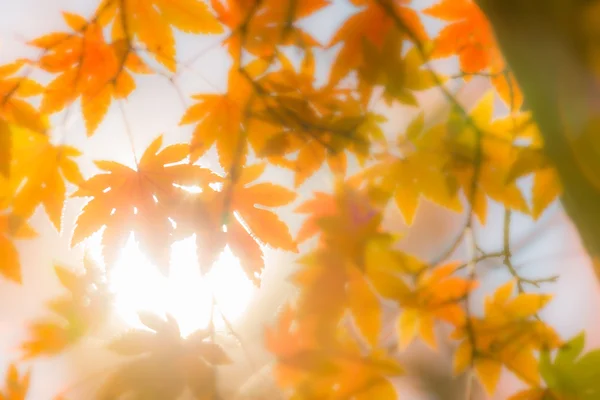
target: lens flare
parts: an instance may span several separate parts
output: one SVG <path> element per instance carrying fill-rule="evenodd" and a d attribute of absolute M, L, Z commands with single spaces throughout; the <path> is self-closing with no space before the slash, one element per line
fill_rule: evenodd
<path fill-rule="evenodd" d="M 138 249 L 134 239 L 131 236 L 109 276 L 111 289 L 115 295 L 115 306 L 117 315 L 129 325 L 135 327 L 143 327 L 138 319 L 138 311 L 148 311 L 163 315 L 169 312 L 178 322 L 183 336 L 199 329 L 207 327 L 212 317 L 215 330 L 226 330 L 227 322 L 233 323 L 243 315 L 255 291 L 255 287 L 242 270 L 239 261 L 226 246 L 209 273 L 202 276 L 198 267 L 196 254 L 195 237 L 176 242 L 172 247 L 170 277 L 163 276 Z"/>

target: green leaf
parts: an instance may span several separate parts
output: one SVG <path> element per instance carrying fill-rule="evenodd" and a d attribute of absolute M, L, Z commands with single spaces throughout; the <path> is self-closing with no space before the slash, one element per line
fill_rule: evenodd
<path fill-rule="evenodd" d="M 539 367 L 540 372 L 547 386 L 552 392 L 569 398 L 586 399 L 595 399 L 600 398 L 600 349 L 591 351 L 580 357 L 585 344 L 585 333 L 582 332 L 563 345 L 558 351 L 553 362 L 548 351 L 544 351 L 540 354 Z"/>
<path fill-rule="evenodd" d="M 583 332 L 576 336 L 568 342 L 563 345 L 558 352 L 554 362 L 555 366 L 569 366 L 573 364 L 575 360 L 581 353 L 584 347 L 585 343 L 585 333 Z"/>

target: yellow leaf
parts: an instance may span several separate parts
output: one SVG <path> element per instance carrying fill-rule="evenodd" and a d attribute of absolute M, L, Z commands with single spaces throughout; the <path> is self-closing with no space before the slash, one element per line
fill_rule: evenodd
<path fill-rule="evenodd" d="M 21 283 L 21 270 L 18 252 L 11 240 L 2 234 L 0 234 L 0 273 L 6 278 L 18 283 Z"/>
<path fill-rule="evenodd" d="M 528 384 L 531 385 L 538 385 L 540 380 L 540 376 L 537 359 L 531 351 L 519 347 L 509 353 L 506 357 L 507 360 L 506 365 L 513 373 Z"/>
<path fill-rule="evenodd" d="M 521 391 L 514 395 L 507 400 L 543 400 L 547 399 L 548 389 L 540 388 L 531 388 L 533 389 L 528 389 Z"/>
<path fill-rule="evenodd" d="M 476 373 L 484 388 L 488 395 L 493 395 L 496 389 L 500 376 L 502 368 L 502 364 L 496 361 L 488 359 L 481 358 L 477 358 L 474 362 L 474 369 Z"/>
<path fill-rule="evenodd" d="M 546 295 L 531 293 L 523 293 L 520 294 L 509 302 L 506 307 L 506 311 L 510 313 L 515 318 L 524 318 L 532 316 L 544 307 L 552 299 L 552 295 Z"/>
<path fill-rule="evenodd" d="M 532 217 L 535 219 L 539 218 L 544 210 L 559 196 L 562 191 L 562 186 L 555 170 L 550 168 L 548 168 L 536 172 L 534 177 L 532 193 L 533 200 Z"/>
<path fill-rule="evenodd" d="M 431 316 L 427 315 L 421 315 L 419 323 L 419 334 L 425 343 L 433 349 L 437 349 L 437 344 L 434 331 L 434 320 Z"/>
<path fill-rule="evenodd" d="M 488 91 L 478 102 L 475 106 L 470 112 L 470 116 L 475 124 L 478 128 L 483 130 L 490 126 L 490 123 L 493 117 L 494 91 Z"/>
<path fill-rule="evenodd" d="M 223 33 L 223 27 L 211 13 L 204 2 L 197 0 L 157 0 L 156 3 L 161 12 L 162 16 L 172 25 L 185 32 L 196 33 Z"/>
<path fill-rule="evenodd" d="M 382 319 L 382 312 L 380 302 L 365 278 L 359 271 L 352 267 L 348 268 L 350 277 L 347 286 L 347 293 L 349 305 L 355 322 L 363 335 L 372 346 L 376 346 L 381 331 Z"/>
<path fill-rule="evenodd" d="M 77 150 L 69 146 L 63 145 L 55 146 L 51 144 L 47 136 L 21 129 L 14 128 L 13 133 L 14 158 L 13 163 L 12 179 L 19 184 L 13 200 L 13 212 L 24 218 L 30 217 L 38 205 L 43 204 L 47 214 L 57 230 L 60 232 L 61 228 L 62 211 L 65 200 L 66 190 L 64 179 L 76 184 L 80 182 L 81 176 L 78 166 L 72 158 L 80 154 Z"/>
<path fill-rule="evenodd" d="M 156 57 L 157 61 L 164 65 L 170 71 L 175 72 L 177 62 L 175 58 L 176 53 L 174 36 L 168 22 L 161 15 L 151 2 L 138 2 L 135 11 L 135 17 L 127 17 L 131 23 L 131 27 L 144 46 Z M 121 10 L 122 13 L 126 11 Z"/>
<path fill-rule="evenodd" d="M 418 310 L 412 309 L 406 309 L 401 312 L 398 323 L 399 341 L 399 345 L 402 350 L 406 349 L 407 347 L 413 340 L 417 334 L 418 330 L 420 316 Z"/>
<path fill-rule="evenodd" d="M 398 190 L 394 197 L 395 201 L 403 216 L 406 224 L 411 225 L 414 219 L 417 208 L 419 201 L 419 194 L 413 191 L 409 188 L 406 188 L 406 190 Z"/>
<path fill-rule="evenodd" d="M 465 340 L 466 341 L 461 342 L 455 352 L 453 362 L 453 372 L 455 376 L 461 374 L 471 366 L 473 355 L 473 349 L 469 341 Z"/>
<path fill-rule="evenodd" d="M 375 383 L 369 384 L 365 390 L 361 391 L 353 397 L 357 400 L 371 400 L 375 399 L 380 400 L 397 400 L 398 394 L 393 384 L 389 380 L 385 379 L 381 379 Z"/>
<path fill-rule="evenodd" d="M 4 121 L 0 119 L 0 175 L 4 176 L 4 178 L 8 178 L 10 172 L 11 154 L 12 153 L 11 136 L 10 130 L 8 124 Z M 0 190 L 0 198 L 2 197 L 2 193 Z"/>

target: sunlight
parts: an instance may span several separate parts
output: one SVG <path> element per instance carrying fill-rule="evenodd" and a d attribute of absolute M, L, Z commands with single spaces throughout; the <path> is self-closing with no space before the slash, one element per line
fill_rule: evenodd
<path fill-rule="evenodd" d="M 238 260 L 227 246 L 209 273 L 202 277 L 197 264 L 195 238 L 191 237 L 173 244 L 172 249 L 170 277 L 166 278 L 152 265 L 139 250 L 134 240 L 131 236 L 110 276 L 111 287 L 115 295 L 115 304 L 118 315 L 128 324 L 135 327 L 143 327 L 137 317 L 137 311 L 150 311 L 163 315 L 168 312 L 178 321 L 183 337 L 198 329 L 207 327 L 212 316 L 216 330 L 226 330 L 227 326 L 220 313 L 232 324 L 243 315 L 255 289 L 252 283 L 245 275 Z M 213 302 L 212 293 L 218 308 L 211 311 Z"/>

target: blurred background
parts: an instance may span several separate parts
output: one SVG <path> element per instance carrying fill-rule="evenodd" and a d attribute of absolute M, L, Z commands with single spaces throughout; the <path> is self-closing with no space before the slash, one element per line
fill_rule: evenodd
<path fill-rule="evenodd" d="M 93 138 L 87 138 L 78 103 L 74 104 L 66 119 L 63 112 L 54 116 L 52 139 L 78 147 L 85 155 L 77 159 L 86 178 L 97 172 L 91 161 L 101 159 L 113 160 L 129 165 L 134 165 L 133 150 L 139 156 L 152 140 L 163 132 L 166 144 L 189 141 L 192 126 L 178 127 L 179 118 L 191 102 L 189 96 L 198 92 L 225 92 L 229 59 L 219 44 L 222 37 L 186 35 L 176 31 L 178 60 L 182 66 L 173 82 L 159 75 L 136 75 L 137 88 L 124 104 L 124 117 L 115 102 Z M 511 236 L 514 263 L 522 275 L 531 278 L 560 274 L 560 279 L 534 290 L 555 293 L 555 298 L 542 313 L 542 317 L 554 325 L 563 338 L 568 338 L 584 329 L 588 331 L 586 348 L 600 346 L 599 291 L 587 257 L 571 224 L 558 204 L 553 204 L 536 223 L 524 215 L 514 214 Z M 237 336 L 227 335 L 227 327 L 221 323 L 223 345 L 236 363 L 223 369 L 221 384 L 225 398 L 252 399 L 277 399 L 277 390 L 269 376 L 270 360 L 263 347 L 263 326 L 273 321 L 279 307 L 295 292 L 285 279 L 294 269 L 295 254 L 265 249 L 266 267 L 261 288 L 257 290 L 247 281 L 233 257 L 224 255 L 216 294 Z M 85 247 L 96 255 L 99 246 L 94 238 L 78 248 L 69 249 L 69 240 L 76 217 L 86 200 L 69 198 L 64 214 L 63 232 L 58 233 L 40 209 L 31 222 L 39 234 L 39 238 L 18 243 L 23 271 L 23 287 L 0 279 L 0 377 L 9 364 L 21 357 L 17 347 L 26 336 L 26 323 L 45 314 L 44 302 L 62 291 L 52 269 L 53 263 L 79 268 Z M 132 280 L 122 271 L 117 291 L 122 294 L 122 306 L 109 329 L 113 335 L 135 324 L 135 312 L 139 307 L 172 312 L 187 329 L 199 328 L 206 322 L 209 296 L 204 296 L 202 286 L 194 286 L 193 250 L 185 242 L 173 250 L 173 265 L 177 265 L 175 275 L 170 282 L 163 281 L 131 243 L 124 251 L 117 270 L 136 270 Z M 97 6 L 97 0 L 0 0 L 0 63 L 7 63 L 19 57 L 36 57 L 36 50 L 26 46 L 26 41 L 46 33 L 65 29 L 60 11 L 70 11 L 89 17 Z M 32 383 L 29 400 L 45 400 L 76 382 L 82 382 L 72 390 L 72 399 L 90 399 L 88 383 L 98 379 L 119 361 L 102 348 L 104 338 L 90 338 L 58 357 L 38 360 L 32 366 Z M 410 373 L 398 382 L 400 397 L 406 399 L 458 399 L 464 387 L 463 378 L 453 379 L 451 373 L 452 344 L 445 339 L 447 332 L 439 331 L 440 348 L 436 353 L 417 342 L 401 355 Z M 396 209 L 390 209 L 386 216 L 386 227 L 406 234 L 401 247 L 426 259 L 435 259 L 454 239 L 464 223 L 464 216 L 453 213 L 422 200 L 413 226 L 407 227 Z M 355 8 L 348 2 L 333 0 L 333 5 L 304 22 L 307 29 L 325 43 Z M 482 297 L 511 277 L 499 259 L 479 264 L 481 284 L 471 301 L 475 313 L 482 310 Z M 503 207 L 491 204 L 486 227 L 476 226 L 474 233 L 483 250 L 496 251 L 502 248 Z M 332 187 L 328 170 L 323 169 L 298 189 L 298 202 L 280 212 L 294 235 L 303 220 L 292 212 L 294 206 L 309 198 L 315 190 L 330 191 Z M 385 134 L 396 136 L 416 114 L 417 110 L 399 106 L 390 109 L 382 103 L 375 106 L 390 117 Z M 468 109 L 489 89 L 484 80 L 473 79 L 468 85 L 452 88 Z M 438 91 L 434 89 L 421 94 L 420 99 L 427 117 L 442 119 L 446 106 Z M 504 399 L 522 384 L 507 373 L 503 377 L 495 399 Z M 291 173 L 273 168 L 262 178 L 291 187 Z M 211 152 L 199 162 L 209 168 L 220 171 L 215 152 Z M 441 23 L 423 15 L 423 21 L 431 36 L 440 28 Z M 330 55 L 323 53 L 317 61 L 322 77 L 326 73 Z M 443 71 L 456 71 L 457 62 L 450 60 L 435 64 Z M 412 1 L 417 9 L 429 6 L 433 1 Z M 392 346 L 394 322 L 391 317 L 387 327 Z M 463 249 L 459 248 L 454 256 L 464 259 Z M 40 74 L 36 79 L 46 83 L 49 77 Z M 302 252 L 314 245 L 310 242 L 301 247 Z M 131 129 L 133 141 L 129 140 L 126 129 Z M 197 308 L 185 307 L 190 303 L 198 304 Z M 499 103 L 498 113 L 506 112 Z"/>

